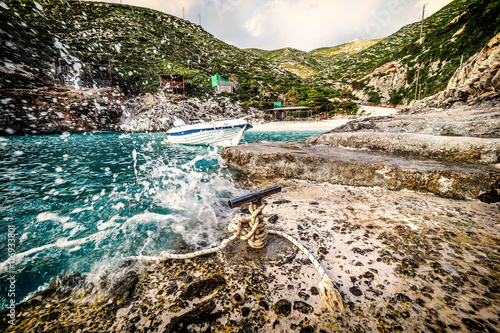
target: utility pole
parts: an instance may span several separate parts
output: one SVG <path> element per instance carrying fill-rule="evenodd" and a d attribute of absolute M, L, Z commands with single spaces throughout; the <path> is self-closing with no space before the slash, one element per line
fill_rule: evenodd
<path fill-rule="evenodd" d="M 426 3 L 423 7 L 422 16 L 421 23 L 420 38 L 420 39 L 422 38 L 423 30 L 423 24 L 425 12 L 425 8 L 427 4 Z"/>
<path fill-rule="evenodd" d="M 420 69 L 420 65 L 418 68 L 416 83 L 415 97 L 414 100 L 417 100 L 417 97 L 419 97 L 419 83 Z M 425 12 L 426 3 L 423 7 L 421 23 L 420 38 L 420 40 L 422 40 L 423 30 L 423 24 Z"/>
<path fill-rule="evenodd" d="M 201 27 L 201 14 L 199 14 L 199 24 Z"/>
<path fill-rule="evenodd" d="M 183 21 L 185 18 L 185 14 L 184 7 L 182 7 L 182 15 Z"/>

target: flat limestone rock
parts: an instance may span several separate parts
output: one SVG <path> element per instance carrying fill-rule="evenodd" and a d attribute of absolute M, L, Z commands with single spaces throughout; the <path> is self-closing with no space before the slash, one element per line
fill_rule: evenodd
<path fill-rule="evenodd" d="M 278 178 L 289 179 L 298 179 L 335 184 L 358 186 L 376 186 L 394 190 L 410 190 L 434 193 L 440 196 L 457 199 L 475 199 L 482 194 L 500 188 L 500 168 L 493 166 L 477 166 L 466 164 L 394 156 L 368 151 L 302 143 L 263 142 L 223 148 L 222 155 L 229 165 L 235 167 L 240 176 L 245 176 L 253 180 L 262 180 Z"/>
<path fill-rule="evenodd" d="M 394 155 L 399 155 L 414 156 L 433 159 L 457 161 L 469 163 L 488 164 L 493 164 L 500 163 L 500 138 L 486 138 L 455 136 L 441 136 L 416 133 L 392 133 L 370 132 L 363 131 L 357 132 L 326 133 L 316 138 L 308 139 L 307 143 L 325 144 L 335 146 L 339 146 L 355 148 L 364 148 L 376 151 L 382 151 Z"/>

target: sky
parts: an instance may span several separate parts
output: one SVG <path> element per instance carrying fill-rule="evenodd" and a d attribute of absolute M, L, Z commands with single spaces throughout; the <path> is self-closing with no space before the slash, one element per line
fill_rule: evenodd
<path fill-rule="evenodd" d="M 104 0 L 108 2 L 119 3 L 155 9 L 200 24 L 207 31 L 219 39 L 240 48 L 255 48 L 272 50 L 289 47 L 307 51 L 322 47 L 334 46 L 358 39 L 374 39 L 388 36 L 407 24 L 421 20 L 423 4 L 426 4 L 425 17 L 430 16 L 452 0 Z"/>

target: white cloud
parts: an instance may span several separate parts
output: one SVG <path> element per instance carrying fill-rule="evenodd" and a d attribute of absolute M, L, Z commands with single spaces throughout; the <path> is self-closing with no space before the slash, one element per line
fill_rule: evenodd
<path fill-rule="evenodd" d="M 253 16 L 248 20 L 244 23 L 243 27 L 254 37 L 259 37 L 262 33 L 263 19 L 263 15 L 259 13 Z"/>
<path fill-rule="evenodd" d="M 371 39 L 383 37 L 392 34 L 405 25 L 420 20 L 422 4 L 428 3 L 426 10 L 426 18 L 452 0 L 281 0 L 178 0 L 174 1 L 156 0 L 121 0 L 125 4 L 153 8 L 182 18 L 182 7 L 186 19 L 199 24 L 198 14 L 201 14 L 203 28 L 221 40 L 241 48 L 255 47 L 265 49 L 276 49 L 286 47 L 292 47 L 307 51 L 321 47 L 338 45 L 354 39 Z M 118 4 L 120 0 L 109 0 Z"/>

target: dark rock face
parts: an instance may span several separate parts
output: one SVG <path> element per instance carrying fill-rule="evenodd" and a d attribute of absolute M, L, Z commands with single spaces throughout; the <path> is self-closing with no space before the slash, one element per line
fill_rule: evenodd
<path fill-rule="evenodd" d="M 295 301 L 293 307 L 293 309 L 298 311 L 304 314 L 309 314 L 313 312 L 314 310 L 314 308 L 310 305 L 302 301 Z"/>
<path fill-rule="evenodd" d="M 136 286 L 139 281 L 139 277 L 137 273 L 131 270 L 127 272 L 122 278 L 114 282 L 110 289 L 111 294 L 115 301 L 122 306 L 128 304 L 134 294 Z"/>
<path fill-rule="evenodd" d="M 73 133 L 96 131 L 113 131 L 120 130 L 120 121 L 122 113 L 122 96 L 119 88 L 86 89 L 77 90 L 64 88 L 57 89 L 45 88 L 37 89 L 1 89 L 0 95 L 5 96 L 0 101 L 0 135 L 50 134 L 60 134 L 64 132 Z"/>
<path fill-rule="evenodd" d="M 362 291 L 356 286 L 352 286 L 354 287 L 350 287 L 349 290 L 354 296 L 359 296 L 363 295 Z"/>
<path fill-rule="evenodd" d="M 192 300 L 195 298 L 201 298 L 210 294 L 215 290 L 220 287 L 225 285 L 226 283 L 223 277 L 218 275 L 211 278 L 203 280 L 198 281 L 191 284 L 181 293 L 179 297 L 184 300 Z"/>
<path fill-rule="evenodd" d="M 433 193 L 441 196 L 458 199 L 476 199 L 480 194 L 500 187 L 500 172 L 496 168 L 466 166 L 435 161 L 388 156 L 371 152 L 351 150 L 335 147 L 315 145 L 310 145 L 303 143 L 259 143 L 223 148 L 222 157 L 231 165 L 237 168 L 237 172 L 256 180 L 273 179 L 271 178 L 300 179 L 337 184 L 359 186 L 378 186 L 394 190 L 406 189 Z"/>
<path fill-rule="evenodd" d="M 483 202 L 488 203 L 493 203 L 500 202 L 500 195 L 497 190 L 492 190 L 492 191 L 484 193 L 478 196 L 478 199 Z"/>
<path fill-rule="evenodd" d="M 281 316 L 287 317 L 290 315 L 292 307 L 291 303 L 287 300 L 283 299 L 281 300 L 280 300 L 274 304 L 274 311 L 276 315 Z"/>

